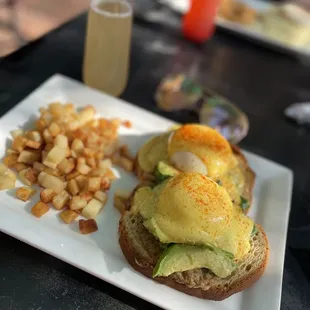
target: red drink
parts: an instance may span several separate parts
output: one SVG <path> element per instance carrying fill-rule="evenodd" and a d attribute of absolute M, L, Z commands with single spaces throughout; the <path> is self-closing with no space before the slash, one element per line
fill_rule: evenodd
<path fill-rule="evenodd" d="M 196 42 L 201 43 L 209 39 L 213 35 L 215 28 L 215 24 L 214 22 L 220 2 L 222 0 L 191 0 L 191 6 L 189 12 L 184 16 L 183 23 L 183 32 L 184 36 L 191 40 Z"/>

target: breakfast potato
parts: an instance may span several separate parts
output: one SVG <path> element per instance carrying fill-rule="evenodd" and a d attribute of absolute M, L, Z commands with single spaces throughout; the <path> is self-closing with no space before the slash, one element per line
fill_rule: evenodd
<path fill-rule="evenodd" d="M 66 158 L 66 149 L 62 148 L 57 145 L 55 145 L 48 153 L 44 160 L 43 159 L 43 164 L 53 169 L 55 169 L 60 162 L 64 159 Z"/>
<path fill-rule="evenodd" d="M 57 166 L 58 169 L 64 174 L 70 174 L 73 170 L 75 167 L 75 159 L 73 158 L 64 158 Z"/>
<path fill-rule="evenodd" d="M 96 221 L 93 219 L 85 220 L 81 219 L 80 221 L 79 219 L 79 229 L 82 234 L 89 234 L 98 231 L 98 227 Z"/>
<path fill-rule="evenodd" d="M 99 177 L 90 177 L 88 180 L 87 187 L 90 192 L 95 192 L 99 190 L 101 186 L 101 178 Z"/>
<path fill-rule="evenodd" d="M 65 190 L 53 197 L 52 201 L 52 205 L 58 210 L 60 210 L 64 208 L 69 201 L 70 197 L 70 195 Z"/>
<path fill-rule="evenodd" d="M 71 200 L 70 199 L 69 208 L 72 210 L 80 210 L 84 208 L 87 204 L 87 200 L 83 198 L 80 196 L 73 196 Z"/>
<path fill-rule="evenodd" d="M 130 192 L 121 190 L 117 190 L 114 195 L 114 199 L 113 203 L 115 208 L 122 214 L 126 211 L 126 204 L 131 194 Z"/>
<path fill-rule="evenodd" d="M 45 188 L 47 189 L 42 190 L 40 194 L 40 198 L 42 202 L 47 203 L 53 202 L 52 201 L 53 199 L 57 194 L 54 190 L 50 189 Z"/>
<path fill-rule="evenodd" d="M 110 180 L 106 177 L 102 177 L 101 180 L 101 181 L 100 185 L 101 189 L 107 190 L 110 189 L 111 184 Z"/>
<path fill-rule="evenodd" d="M 3 159 L 3 162 L 7 167 L 12 168 L 13 168 L 16 163 L 17 163 L 18 155 L 15 154 L 11 154 L 7 156 Z"/>
<path fill-rule="evenodd" d="M 95 158 L 94 157 L 90 157 L 86 159 L 86 164 L 92 168 L 96 168 L 97 167 L 97 163 Z"/>
<path fill-rule="evenodd" d="M 40 160 L 41 156 L 40 152 L 36 151 L 24 150 L 22 151 L 21 151 L 17 159 L 17 162 L 26 164 L 31 165 L 35 162 Z"/>
<path fill-rule="evenodd" d="M 39 218 L 43 215 L 49 211 L 50 207 L 46 204 L 41 201 L 40 201 L 34 205 L 31 210 L 31 213 L 38 218 Z"/>
<path fill-rule="evenodd" d="M 16 180 L 9 177 L 8 176 L 0 175 L 0 190 L 10 189 L 15 188 L 15 184 Z"/>
<path fill-rule="evenodd" d="M 65 186 L 64 182 L 58 177 L 50 175 L 43 171 L 39 174 L 38 178 L 38 182 L 40 186 L 54 190 L 57 194 L 59 194 L 64 190 Z"/>
<path fill-rule="evenodd" d="M 15 163 L 12 168 L 16 169 L 18 173 L 19 172 L 23 170 L 29 168 L 29 166 L 25 164 L 21 163 Z"/>
<path fill-rule="evenodd" d="M 86 187 L 84 186 L 87 186 L 87 181 L 88 181 L 87 177 L 83 175 L 80 175 L 75 178 L 75 179 L 77 182 L 80 189 L 81 190 L 82 190 Z"/>
<path fill-rule="evenodd" d="M 53 122 L 52 122 L 49 127 L 48 130 L 53 137 L 56 137 L 59 133 L 60 135 L 61 130 L 57 123 Z"/>
<path fill-rule="evenodd" d="M 66 180 L 69 181 L 69 180 L 77 178 L 80 174 L 78 171 L 75 171 L 71 173 L 67 175 L 66 176 Z"/>
<path fill-rule="evenodd" d="M 99 191 L 101 190 L 97 191 L 96 191 L 94 195 L 94 199 L 95 198 L 104 204 L 107 202 L 108 198 L 107 194 L 103 191 Z"/>
<path fill-rule="evenodd" d="M 72 179 L 68 181 L 67 188 L 68 192 L 73 196 L 77 195 L 78 194 L 80 190 L 77 182 L 75 179 Z"/>
<path fill-rule="evenodd" d="M 77 153 L 82 153 L 84 148 L 84 144 L 82 140 L 78 139 L 74 139 L 72 142 L 71 146 L 71 150 L 75 151 Z"/>
<path fill-rule="evenodd" d="M 134 165 L 134 161 L 133 160 L 126 157 L 120 156 L 120 157 L 117 162 L 117 166 L 118 165 L 125 170 L 129 172 L 132 172 L 133 170 Z"/>
<path fill-rule="evenodd" d="M 92 170 L 91 167 L 90 168 L 87 164 L 83 163 L 78 163 L 76 169 L 80 174 L 82 174 L 86 175 Z"/>
<path fill-rule="evenodd" d="M 94 198 L 90 200 L 86 206 L 82 211 L 82 215 L 87 218 L 90 219 L 94 219 L 100 211 L 101 210 L 103 206 L 102 202 Z"/>
<path fill-rule="evenodd" d="M 16 139 L 15 137 L 12 144 L 12 149 L 18 151 L 18 152 L 22 152 L 24 148 L 25 148 L 27 143 L 27 139 L 24 137 L 20 135 L 18 135 L 17 137 L 16 135 Z"/>
<path fill-rule="evenodd" d="M 20 171 L 18 175 L 21 182 L 25 184 L 26 185 L 30 186 L 37 183 L 38 181 L 38 171 L 30 167 Z"/>
<path fill-rule="evenodd" d="M 53 143 L 54 139 L 52 135 L 51 134 L 48 129 L 44 129 L 43 134 L 43 138 L 45 142 L 45 143 L 49 144 L 47 143 Z"/>
<path fill-rule="evenodd" d="M 93 198 L 94 194 L 94 193 L 86 191 L 82 191 L 84 192 L 80 192 L 79 196 L 83 199 L 84 199 L 88 202 L 87 203 Z"/>
<path fill-rule="evenodd" d="M 59 215 L 62 220 L 67 224 L 71 223 L 73 221 L 77 218 L 79 214 L 76 212 L 72 210 L 68 209 L 60 213 L 60 215 Z"/>
<path fill-rule="evenodd" d="M 29 187 L 21 187 L 17 189 L 16 193 L 16 197 L 21 200 L 24 201 L 30 200 L 28 199 L 35 194 L 36 190 Z"/>
<path fill-rule="evenodd" d="M 60 134 L 56 136 L 54 140 L 54 145 L 56 145 L 62 148 L 63 148 L 67 149 L 68 147 L 68 137 L 62 134 Z"/>

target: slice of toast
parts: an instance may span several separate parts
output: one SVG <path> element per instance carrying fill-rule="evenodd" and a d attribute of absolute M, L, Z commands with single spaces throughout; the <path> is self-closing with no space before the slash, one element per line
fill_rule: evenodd
<path fill-rule="evenodd" d="M 232 150 L 238 162 L 240 168 L 245 178 L 245 185 L 241 190 L 240 192 L 240 196 L 244 197 L 250 204 L 251 205 L 253 197 L 252 194 L 255 182 L 255 174 L 251 168 L 250 167 L 247 160 L 240 150 L 240 148 L 235 145 L 231 145 Z M 145 182 L 151 182 L 155 180 L 155 178 L 153 174 L 143 171 L 138 162 L 138 155 L 137 155 L 135 160 L 134 171 L 140 181 Z M 247 214 L 250 208 L 249 207 L 246 211 Z"/>
<path fill-rule="evenodd" d="M 224 279 L 218 277 L 208 270 L 204 268 L 174 273 L 167 277 L 160 277 L 152 278 L 153 269 L 160 255 L 163 250 L 159 241 L 150 234 L 143 225 L 143 220 L 140 215 L 127 211 L 121 218 L 119 226 L 119 242 L 124 255 L 132 267 L 147 277 L 187 294 L 201 298 L 220 301 L 228 297 L 249 287 L 260 278 L 263 274 L 267 264 L 269 253 L 269 248 L 267 238 L 263 229 L 257 225 L 257 233 L 251 237 L 251 250 L 243 261 L 231 275 Z"/>

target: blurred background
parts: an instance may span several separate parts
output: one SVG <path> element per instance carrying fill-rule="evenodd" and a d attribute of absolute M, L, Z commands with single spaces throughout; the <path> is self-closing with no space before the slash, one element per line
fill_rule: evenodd
<path fill-rule="evenodd" d="M 4 56 L 14 51 L 24 44 L 28 42 L 36 39 L 65 22 L 83 12 L 88 8 L 90 0 L 0 0 L 0 57 Z M 296 2 L 310 8 L 310 0 L 294 0 L 290 2 Z M 275 2 L 282 2 L 281 0 Z"/>

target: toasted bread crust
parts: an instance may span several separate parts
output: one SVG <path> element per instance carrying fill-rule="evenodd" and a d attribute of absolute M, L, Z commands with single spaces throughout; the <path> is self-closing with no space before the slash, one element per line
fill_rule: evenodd
<path fill-rule="evenodd" d="M 152 273 L 154 266 L 145 262 L 138 255 L 131 243 L 128 234 L 126 230 L 126 226 L 123 222 L 123 216 L 120 221 L 119 230 L 119 243 L 125 257 L 131 266 L 137 271 L 141 273 L 145 276 L 153 280 L 166 285 L 177 290 L 189 295 L 204 299 L 219 301 L 223 300 L 238 292 L 245 290 L 259 280 L 266 268 L 268 262 L 269 250 L 267 237 L 261 226 L 257 225 L 257 227 L 261 232 L 266 243 L 267 248 L 263 263 L 257 268 L 253 270 L 244 278 L 240 279 L 240 281 L 229 287 L 224 291 L 223 290 L 215 289 L 204 290 L 200 288 L 193 288 L 175 281 L 172 275 L 165 277 L 159 277 L 153 278 Z"/>
<path fill-rule="evenodd" d="M 249 201 L 250 205 L 252 204 L 253 196 L 253 189 L 255 184 L 255 180 L 256 176 L 254 172 L 250 167 L 247 160 L 243 154 L 238 146 L 234 145 L 231 144 L 231 146 L 232 150 L 238 161 L 240 167 L 243 172 L 245 178 L 245 182 L 246 186 L 245 185 L 243 193 L 241 193 L 242 196 Z M 138 155 L 137 155 L 135 160 L 134 167 L 134 172 L 138 178 L 141 182 L 150 181 L 154 180 L 154 176 L 151 174 L 144 171 L 143 170 L 140 166 L 138 160 Z M 248 209 L 247 209 L 245 213 L 247 214 L 250 208 Z"/>

